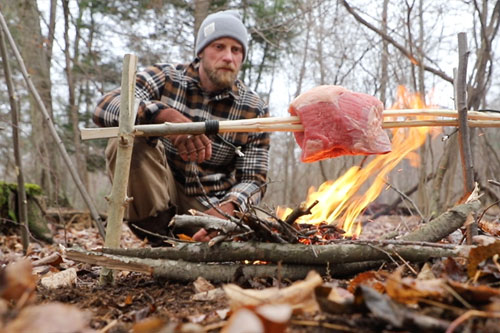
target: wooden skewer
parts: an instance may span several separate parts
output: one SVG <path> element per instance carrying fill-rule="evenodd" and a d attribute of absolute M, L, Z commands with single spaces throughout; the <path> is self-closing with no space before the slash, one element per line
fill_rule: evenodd
<path fill-rule="evenodd" d="M 384 118 L 389 117 L 414 116 L 424 116 L 443 117 L 458 118 L 458 113 L 456 110 L 434 109 L 397 109 L 393 110 L 385 110 L 382 114 Z M 488 112 L 468 111 L 467 114 L 469 120 L 500 120 L 500 113 L 492 112 Z"/>
<path fill-rule="evenodd" d="M 236 132 L 275 132 L 279 131 L 298 132 L 305 130 L 302 125 L 298 116 L 290 116 L 288 117 L 273 117 L 252 119 L 219 121 L 219 133 Z M 385 110 L 383 114 L 384 118 L 392 117 L 423 116 L 447 117 L 453 119 L 433 119 L 417 120 L 419 119 L 384 121 L 382 127 L 386 129 L 391 128 L 414 127 L 431 127 L 458 126 L 457 112 L 453 110 L 427 109 L 410 109 L 406 110 Z M 205 122 L 195 122 L 193 123 L 172 123 L 141 125 L 134 126 L 134 134 L 137 136 L 158 136 L 188 134 L 201 134 L 205 133 Z M 500 116 L 490 113 L 471 111 L 469 113 L 469 126 L 474 127 L 500 127 Z M 87 128 L 81 129 L 81 136 L 82 140 L 117 137 L 118 133 L 118 127 L 110 127 L 106 128 Z"/>
<path fill-rule="evenodd" d="M 443 127 L 450 126 L 454 127 L 458 126 L 458 120 L 434 119 L 436 120 L 413 120 L 397 121 L 393 121 L 383 122 L 382 127 L 386 129 L 391 128 L 414 127 Z M 468 123 L 470 127 L 500 127 L 500 121 L 496 120 L 469 120 Z"/>

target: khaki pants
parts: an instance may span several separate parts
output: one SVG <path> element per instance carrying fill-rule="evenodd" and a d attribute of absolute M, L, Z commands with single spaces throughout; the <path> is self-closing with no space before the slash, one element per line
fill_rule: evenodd
<path fill-rule="evenodd" d="M 142 220 L 150 217 L 154 217 L 174 205 L 177 207 L 177 214 L 186 214 L 188 209 L 195 209 L 201 211 L 207 210 L 196 198 L 187 196 L 184 192 L 181 185 L 176 182 L 168 165 L 163 146 L 159 139 L 155 147 L 147 143 L 145 137 L 136 137 L 134 143 L 128 185 L 128 196 L 134 199 L 128 204 L 128 212 L 126 212 L 126 217 L 130 221 Z M 107 164 L 107 172 L 113 182 L 118 144 L 118 139 L 110 139 L 105 151 Z"/>

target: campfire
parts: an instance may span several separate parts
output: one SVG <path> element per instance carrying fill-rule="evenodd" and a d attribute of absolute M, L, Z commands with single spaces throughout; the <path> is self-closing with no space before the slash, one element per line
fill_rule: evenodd
<path fill-rule="evenodd" d="M 311 269 L 323 275 L 335 277 L 346 276 L 400 260 L 406 263 L 459 255 L 462 248 L 449 247 L 435 243 L 463 226 L 471 213 L 479 210 L 481 204 L 476 196 L 429 221 L 412 231 L 395 239 L 360 240 L 361 227 L 358 218 L 386 187 L 389 174 L 405 157 L 413 163 L 418 163 L 418 155 L 413 152 L 430 137 L 440 132 L 435 127 L 458 125 L 456 110 L 430 109 L 421 98 L 400 88 L 393 110 L 383 110 L 383 105 L 372 98 L 334 86 L 322 86 L 305 93 L 299 103 L 291 103 L 291 117 L 253 119 L 251 124 L 240 120 L 219 122 L 219 132 L 293 131 L 302 150 L 301 161 L 311 162 L 344 154 L 375 155 L 364 167 L 354 166 L 336 180 L 326 182 L 316 191 L 311 191 L 306 201 L 293 209 L 282 209 L 276 214 L 250 204 L 247 210 L 223 219 L 201 214 L 174 216 L 169 225 L 169 235 L 150 234 L 159 238 L 165 248 L 123 249 L 107 244 L 100 252 L 72 249 L 67 252 L 68 258 L 114 269 L 145 272 L 175 280 L 192 280 L 201 275 L 212 281 L 229 281 L 239 277 L 265 277 L 278 275 L 289 280 L 303 279 Z M 180 133 L 200 134 L 205 132 L 206 124 L 202 123 L 135 125 L 130 134 L 147 136 Z M 182 230 L 186 226 L 214 231 L 220 234 L 207 243 L 190 242 L 176 237 L 175 229 Z M 470 111 L 467 116 L 469 126 L 500 126 L 500 116 Z M 87 138 L 116 136 L 116 128 L 87 132 Z M 390 146 L 386 145 L 388 137 L 386 129 L 392 129 Z M 122 201 L 116 201 L 115 210 L 122 209 Z"/>
<path fill-rule="evenodd" d="M 311 187 L 304 205 L 310 207 L 315 201 L 319 202 L 311 209 L 311 214 L 299 217 L 295 222 L 299 223 L 320 224 L 322 223 L 333 224 L 345 231 L 344 237 L 358 237 L 361 232 L 361 224 L 357 219 L 359 215 L 363 213 L 367 206 L 375 200 L 386 186 L 387 178 L 390 172 L 405 158 L 410 159 L 412 166 L 418 166 L 418 155 L 413 152 L 424 143 L 429 135 L 433 137 L 440 133 L 440 127 L 413 127 L 409 128 L 392 128 L 392 151 L 387 154 L 375 156 L 365 167 L 353 166 L 337 179 L 327 181 L 319 186 L 318 191 Z M 401 85 L 398 89 L 397 99 L 391 109 L 425 109 L 432 108 L 432 105 L 427 105 L 422 97 L 418 94 L 413 94 Z M 278 207 L 277 214 L 281 219 L 286 219 L 293 210 L 289 208 Z M 372 181 L 365 193 L 360 193 L 363 186 L 367 181 Z M 427 120 L 429 116 L 416 115 L 415 120 Z M 393 117 L 388 120 L 399 120 Z"/>

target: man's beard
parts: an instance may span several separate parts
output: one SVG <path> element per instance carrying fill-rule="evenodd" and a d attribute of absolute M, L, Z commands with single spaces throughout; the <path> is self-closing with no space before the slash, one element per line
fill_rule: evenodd
<path fill-rule="evenodd" d="M 233 84 L 237 77 L 237 71 L 233 69 L 232 71 L 225 70 L 219 69 L 212 69 L 205 67 L 204 69 L 207 75 L 210 80 L 218 89 L 223 90 L 221 89 L 231 88 Z"/>

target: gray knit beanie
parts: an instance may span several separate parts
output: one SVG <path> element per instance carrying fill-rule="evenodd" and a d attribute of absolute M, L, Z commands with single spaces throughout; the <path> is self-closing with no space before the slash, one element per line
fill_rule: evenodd
<path fill-rule="evenodd" d="M 197 55 L 209 44 L 215 40 L 225 37 L 233 38 L 241 44 L 243 48 L 243 61 L 245 58 L 247 53 L 248 41 L 247 30 L 241 20 L 239 13 L 234 10 L 225 10 L 208 15 L 204 20 L 201 25 L 198 32 L 197 37 L 195 50 Z"/>

